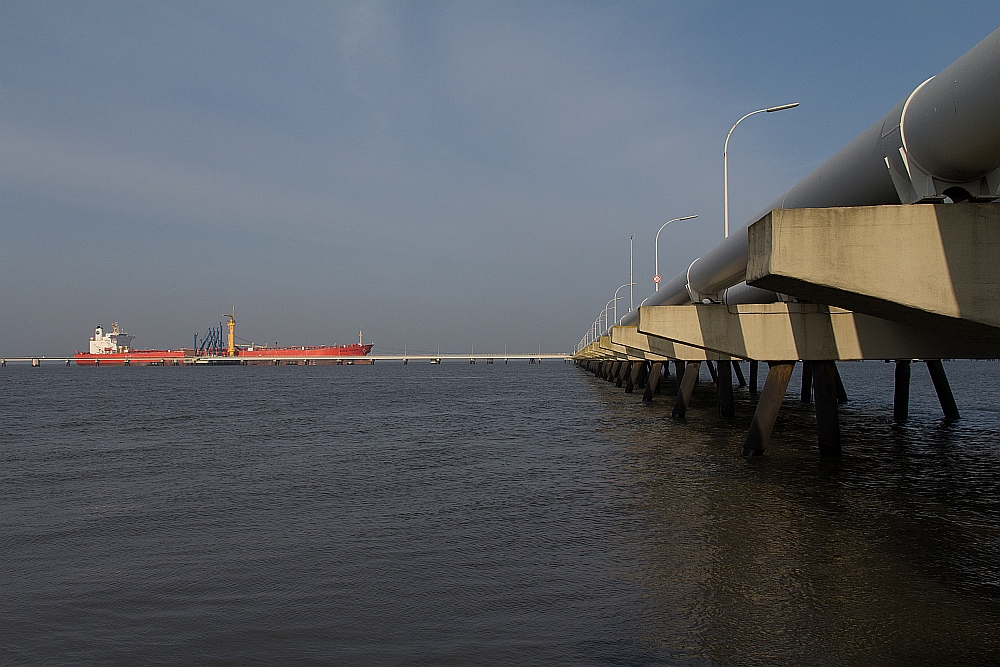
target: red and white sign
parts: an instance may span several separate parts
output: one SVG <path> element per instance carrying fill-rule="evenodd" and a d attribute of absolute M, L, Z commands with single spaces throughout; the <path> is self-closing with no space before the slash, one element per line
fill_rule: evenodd
<path fill-rule="evenodd" d="M 654 283 L 658 283 L 657 284 L 661 282 L 661 277 L 657 274 L 658 275 L 654 275 L 652 279 Z"/>

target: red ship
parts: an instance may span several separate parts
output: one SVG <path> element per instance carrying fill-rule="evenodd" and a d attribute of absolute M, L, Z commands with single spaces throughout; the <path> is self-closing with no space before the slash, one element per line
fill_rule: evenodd
<path fill-rule="evenodd" d="M 360 333 L 358 344 L 317 346 L 285 347 L 272 347 L 255 345 L 239 346 L 235 345 L 235 319 L 234 314 L 227 314 L 229 333 L 227 347 L 180 348 L 175 350 L 137 350 L 130 348 L 134 336 L 120 330 L 118 323 L 113 323 L 112 332 L 107 335 L 100 324 L 89 342 L 89 352 L 76 351 L 74 358 L 78 365 L 89 366 L 219 364 L 246 365 L 275 365 L 365 363 L 373 363 L 363 358 L 372 350 L 373 344 L 364 344 Z M 225 345 L 219 327 L 215 340 Z"/>
<path fill-rule="evenodd" d="M 77 365 L 88 366 L 110 365 L 114 366 L 131 365 L 177 365 L 194 360 L 195 350 L 182 348 L 175 350 L 133 350 L 130 344 L 135 337 L 120 330 L 117 321 L 112 326 L 112 331 L 106 334 L 102 325 L 98 325 L 89 341 L 89 352 L 76 351 L 74 358 Z"/>
<path fill-rule="evenodd" d="M 293 362 L 297 361 L 338 363 L 342 358 L 355 357 L 363 357 L 370 354 L 373 344 L 360 344 L 301 347 L 263 347 L 257 346 L 241 348 L 236 348 L 236 358 L 253 363 L 266 362 Z"/>

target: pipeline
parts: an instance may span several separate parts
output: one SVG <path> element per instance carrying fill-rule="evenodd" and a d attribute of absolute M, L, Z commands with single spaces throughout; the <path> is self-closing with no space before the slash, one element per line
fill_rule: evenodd
<path fill-rule="evenodd" d="M 1000 80 L 1000 33 L 997 29 L 936 76 L 922 83 L 880 120 L 806 176 L 718 245 L 696 260 L 642 303 L 646 305 L 682 305 L 694 302 L 767 303 L 781 300 L 783 296 L 745 284 L 749 226 L 774 209 L 891 205 L 953 201 L 993 201 L 1000 198 Z M 636 310 L 622 318 L 622 324 L 633 324 L 639 316 Z"/>

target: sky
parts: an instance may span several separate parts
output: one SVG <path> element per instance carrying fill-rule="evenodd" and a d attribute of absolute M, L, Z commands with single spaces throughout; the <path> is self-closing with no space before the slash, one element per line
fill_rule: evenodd
<path fill-rule="evenodd" d="M 634 303 L 653 292 L 654 234 L 670 218 L 698 214 L 698 219 L 671 224 L 660 236 L 659 271 L 668 280 L 720 240 L 723 233 L 723 143 L 735 119 L 754 109 L 797 101 L 799 108 L 742 122 L 730 143 L 730 217 L 735 228 L 889 111 L 893 105 L 1000 26 L 996 2 L 799 3 L 645 2 L 15 2 L 0 0 L 0 356 L 63 355 L 85 348 L 94 326 L 119 321 L 140 348 L 184 347 L 234 307 L 240 339 L 295 346 L 354 342 L 360 329 L 379 354 L 413 351 L 570 351 L 629 275 L 629 236 L 633 236 Z"/>

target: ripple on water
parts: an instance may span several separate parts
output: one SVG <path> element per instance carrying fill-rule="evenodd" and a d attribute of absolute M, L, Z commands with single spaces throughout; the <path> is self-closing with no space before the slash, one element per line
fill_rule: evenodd
<path fill-rule="evenodd" d="M 872 363 L 840 365 L 852 401 L 842 408 L 845 457 L 821 462 L 816 453 L 813 410 L 788 396 L 767 455 L 747 462 L 737 455 L 753 408 L 746 392 L 737 392 L 738 416 L 733 425 L 718 422 L 709 384 L 698 387 L 686 424 L 669 420 L 670 401 L 660 396 L 651 406 L 567 364 L 102 369 L 9 367 L 0 372 L 2 435 L 0 442 L 0 524 L 2 660 L 6 662 L 322 663 L 803 664 L 908 664 L 1000 662 L 998 438 L 997 364 L 947 363 L 963 419 L 945 424 L 924 368 L 914 363 L 911 420 L 901 427 L 891 424 L 892 366 Z"/>

